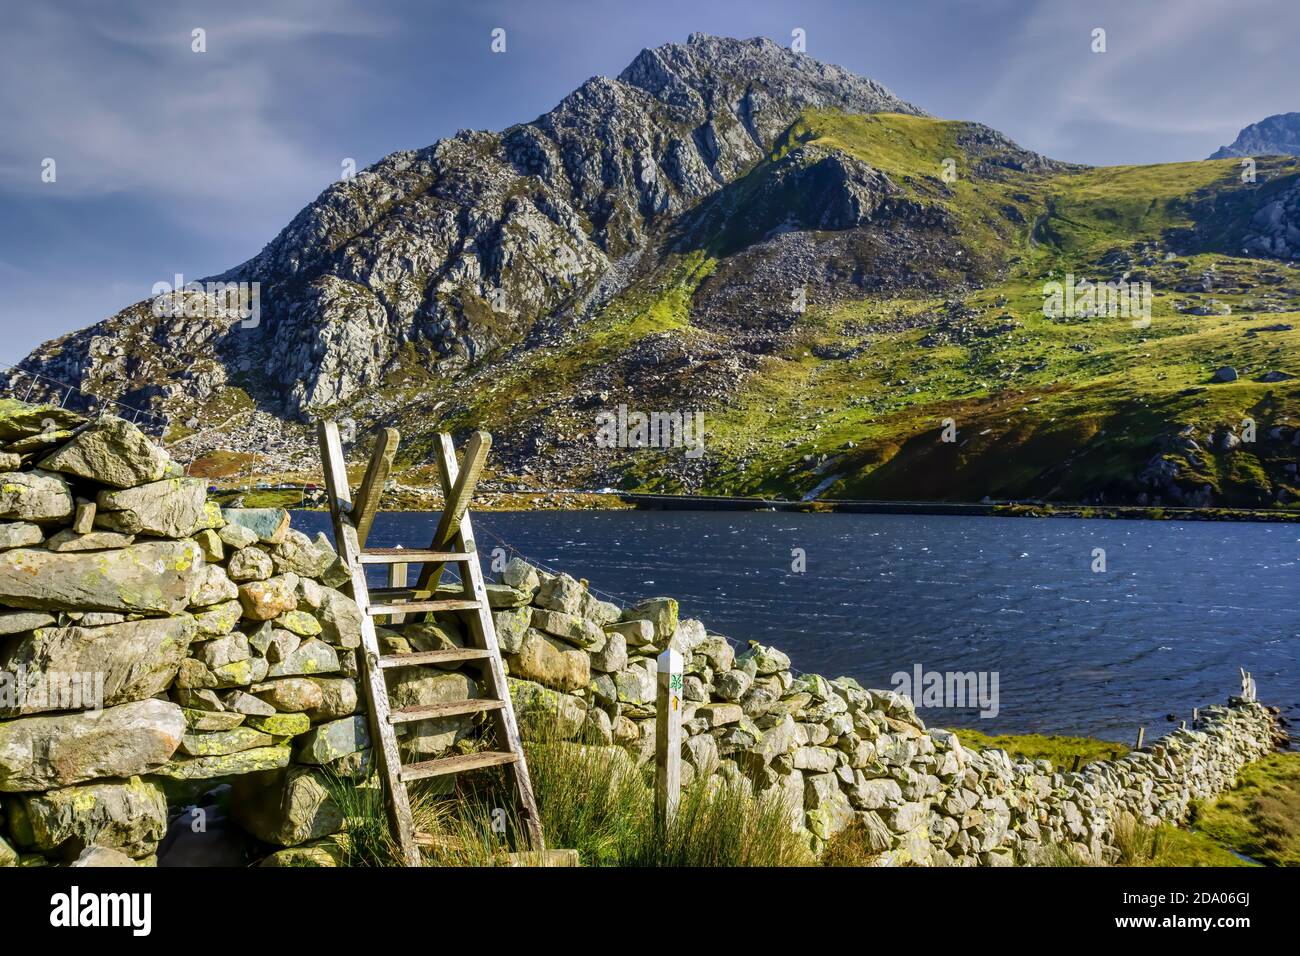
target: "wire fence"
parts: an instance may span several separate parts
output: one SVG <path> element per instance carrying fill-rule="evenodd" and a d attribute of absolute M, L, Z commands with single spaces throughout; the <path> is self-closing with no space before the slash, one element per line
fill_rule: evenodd
<path fill-rule="evenodd" d="M 94 394 L 72 384 L 0 361 L 0 395 L 30 403 L 35 400 L 90 416 L 112 413 L 131 422 L 144 431 L 158 437 L 164 432 L 167 423 L 164 417 L 126 403 Z"/>

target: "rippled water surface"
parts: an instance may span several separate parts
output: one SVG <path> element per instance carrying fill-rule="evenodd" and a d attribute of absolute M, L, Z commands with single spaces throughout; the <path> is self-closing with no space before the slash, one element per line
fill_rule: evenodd
<path fill-rule="evenodd" d="M 1238 665 L 1254 673 L 1262 700 L 1300 714 L 1300 525 L 876 515 L 636 511 L 491 513 L 474 516 L 484 561 L 503 543 L 540 565 L 566 571 L 621 603 L 660 594 L 679 598 L 683 612 L 736 641 L 758 640 L 784 649 L 800 671 L 853 676 L 869 687 L 890 687 L 892 674 L 905 670 L 998 672 L 998 717 L 981 720 L 973 710 L 922 711 L 931 724 L 976 726 L 988 732 L 1084 733 L 1128 741 L 1144 723 L 1149 737 L 1165 732 L 1168 713 L 1186 719 L 1194 706 L 1220 701 L 1239 688 Z M 423 546 L 432 534 L 434 515 L 386 512 L 376 522 L 369 544 Z M 294 526 L 313 531 L 327 527 L 325 514 L 296 513 Z M 791 571 L 795 548 L 806 553 L 806 572 Z M 1092 572 L 1096 548 L 1105 549 L 1106 572 Z"/>

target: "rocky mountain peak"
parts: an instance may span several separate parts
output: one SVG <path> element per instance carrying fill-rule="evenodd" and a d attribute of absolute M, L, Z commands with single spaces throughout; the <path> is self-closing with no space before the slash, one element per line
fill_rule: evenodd
<path fill-rule="evenodd" d="M 592 77 L 543 116 L 501 132 L 462 131 L 423 149 L 395 152 L 353 177 L 331 184 L 254 258 L 212 279 L 229 283 L 260 282 L 261 319 L 255 324 L 154 317 L 147 299 L 88 330 L 42 345 L 22 365 L 107 398 L 128 398 L 167 413 L 170 400 L 200 401 L 236 381 L 264 408 L 299 418 L 308 418 L 382 382 L 399 354 L 449 377 L 461 374 L 494 351 L 523 341 L 534 326 L 577 306 L 619 259 L 642 249 L 663 223 L 740 177 L 763 158 L 783 131 L 807 108 L 923 113 L 878 84 L 762 39 L 741 40 L 693 34 L 687 42 L 643 50 L 617 78 Z"/>
<path fill-rule="evenodd" d="M 1209 159 L 1221 159 L 1237 157 L 1255 157 L 1267 155 L 1300 155 L 1300 112 L 1291 112 L 1273 115 L 1242 129 L 1232 144 L 1220 147 Z"/>

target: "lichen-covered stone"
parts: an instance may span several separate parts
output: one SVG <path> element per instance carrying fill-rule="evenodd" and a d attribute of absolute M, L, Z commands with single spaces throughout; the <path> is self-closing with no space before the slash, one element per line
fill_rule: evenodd
<path fill-rule="evenodd" d="M 218 669 L 230 664 L 249 660 L 251 653 L 248 639 L 243 633 L 236 632 L 202 643 L 195 650 L 195 658 L 201 661 L 210 669 Z"/>
<path fill-rule="evenodd" d="M 657 597 L 644 600 L 623 612 L 622 621 L 648 620 L 653 626 L 656 640 L 663 642 L 671 638 L 676 630 L 679 613 L 679 605 L 675 599 L 666 597 Z"/>
<path fill-rule="evenodd" d="M 272 663 L 267 674 L 269 678 L 331 673 L 339 671 L 340 665 L 338 654 L 334 647 L 321 640 L 310 640 L 302 642 L 293 650 L 281 659 Z M 290 632 L 280 632 L 286 635 Z"/>
<path fill-rule="evenodd" d="M 55 623 L 55 617 L 47 612 L 4 609 L 0 611 L 0 637 L 18 634 Z"/>
<path fill-rule="evenodd" d="M 83 534 L 67 528 L 51 536 L 45 543 L 46 550 L 59 553 L 108 550 L 126 547 L 134 542 L 134 535 L 107 531 L 93 531 Z"/>
<path fill-rule="evenodd" d="M 503 654 L 516 654 L 522 645 L 523 638 L 530 625 L 532 610 L 529 606 L 493 611 L 493 619 L 500 649 Z"/>
<path fill-rule="evenodd" d="M 628 661 L 626 640 L 622 634 L 617 632 L 608 632 L 605 645 L 601 650 L 591 652 L 591 666 L 593 670 L 604 672 L 616 672 L 626 668 Z"/>
<path fill-rule="evenodd" d="M 191 589 L 189 603 L 192 608 L 208 608 L 237 599 L 238 593 L 236 586 L 228 577 L 224 568 L 218 565 L 205 565 L 196 576 Z"/>
<path fill-rule="evenodd" d="M 307 712 L 319 707 L 324 703 L 324 696 L 320 686 L 312 680 L 304 677 L 294 677 L 274 681 L 255 689 L 255 696 L 272 706 L 277 710 L 287 712 Z"/>
<path fill-rule="evenodd" d="M 303 611 L 295 609 L 284 613 L 274 620 L 275 625 L 301 637 L 312 637 L 322 634 L 322 625 L 316 617 Z"/>
<path fill-rule="evenodd" d="M 557 637 L 568 643 L 589 651 L 598 651 L 604 647 L 606 636 L 601 627 L 586 619 L 569 613 L 541 608 L 535 608 L 532 613 L 531 622 L 532 627 Z"/>
<path fill-rule="evenodd" d="M 109 552 L 58 554 L 40 550 L 18 549 L 0 553 L 0 602 L 16 608 L 77 611 L 95 610 L 136 612 L 150 614 L 176 614 L 186 609 L 193 584 L 204 566 L 198 546 L 191 541 L 162 541 L 135 544 L 127 548 Z"/>
<path fill-rule="evenodd" d="M 177 780 L 209 779 L 250 774 L 261 771 L 287 767 L 291 758 L 291 748 L 285 744 L 244 750 L 226 755 L 178 758 L 154 771 L 155 775 Z"/>
<path fill-rule="evenodd" d="M 308 732 L 311 728 L 311 721 L 305 713 L 277 713 L 269 716 L 251 716 L 247 718 L 247 726 L 276 737 L 294 737 Z"/>
<path fill-rule="evenodd" d="M 537 590 L 540 584 L 540 580 L 537 570 L 531 565 L 517 557 L 510 559 L 502 571 L 500 577 L 501 582 L 515 589 L 524 591 L 531 595 Z"/>
<path fill-rule="evenodd" d="M 22 521 L 13 521 L 9 522 L 0 522 L 0 550 L 7 550 L 17 547 L 25 547 L 40 544 L 44 539 L 44 534 L 40 526 L 33 523 Z"/>
<path fill-rule="evenodd" d="M 552 636 L 530 628 L 525 634 L 518 652 L 509 659 L 511 673 L 521 678 L 534 681 L 561 691 L 570 691 L 586 687 L 591 678 L 590 659 L 587 654 Z"/>
<path fill-rule="evenodd" d="M 74 855 L 87 845 L 118 849 L 136 859 L 153 854 L 166 831 L 167 803 L 162 789 L 155 783 L 134 776 L 125 781 L 99 781 L 57 789 L 20 798 L 25 846 L 47 853 L 56 853 L 67 845 L 69 852 Z"/>
<path fill-rule="evenodd" d="M 205 561 L 215 564 L 224 561 L 224 546 L 218 532 L 210 528 L 206 528 L 194 533 L 193 538 L 200 547 L 204 555 Z"/>
<path fill-rule="evenodd" d="M 188 614 L 162 618 L 143 619 L 97 627 L 40 627 L 0 652 L 0 667 L 15 674 L 21 669 L 29 675 L 55 675 L 67 679 L 77 674 L 88 680 L 94 674 L 96 701 L 86 700 L 82 707 L 111 706 L 152 697 L 169 688 L 194 636 L 194 621 Z M 55 692 L 36 696 L 28 692 L 16 713 L 29 714 L 69 708 Z"/>
<path fill-rule="evenodd" d="M 274 566 L 269 554 L 254 545 L 234 551 L 227 564 L 227 573 L 234 582 L 241 583 L 266 580 L 274 574 Z"/>
<path fill-rule="evenodd" d="M 277 851 L 264 858 L 258 865 L 262 867 L 291 868 L 325 868 L 346 866 L 348 858 L 347 841 L 339 838 L 345 834 L 336 836 L 294 847 L 287 847 Z"/>
<path fill-rule="evenodd" d="M 323 592 L 317 617 L 322 627 L 321 638 L 342 649 L 354 649 L 360 645 L 360 631 L 362 616 L 359 606 L 351 598 L 334 589 L 326 588 Z"/>
<path fill-rule="evenodd" d="M 15 519 L 26 522 L 46 522 L 67 518 L 73 513 L 74 501 L 67 484 L 61 476 L 35 472 L 0 472 L 0 518 Z"/>
<path fill-rule="evenodd" d="M 222 514 L 227 526 L 234 525 L 242 527 L 256 536 L 255 540 L 267 545 L 279 545 L 284 541 L 290 528 L 290 516 L 286 510 L 279 508 L 240 509 L 234 508 L 223 508 Z"/>
<path fill-rule="evenodd" d="M 522 732 L 527 738 L 534 727 L 540 727 L 547 738 L 554 734 L 563 739 L 572 739 L 580 733 L 585 723 L 588 709 L 580 698 L 545 688 L 535 683 L 509 678 L 508 682 L 512 702 L 519 719 Z"/>
<path fill-rule="evenodd" d="M 321 703 L 306 712 L 312 723 L 336 719 L 356 713 L 358 706 L 357 683 L 353 678 L 342 677 L 330 678 L 326 677 L 309 679 L 321 690 Z"/>
<path fill-rule="evenodd" d="M 100 712 L 27 717 L 0 723 L 0 792 L 34 791 L 66 786 L 98 778 L 125 777 L 146 773 L 169 760 L 179 746 L 186 723 L 180 707 L 172 703 L 151 699 L 108 708 Z"/>
<path fill-rule="evenodd" d="M 255 544 L 259 540 L 256 532 L 239 524 L 227 523 L 216 532 L 224 545 L 236 550 Z M 228 512 L 223 510 L 223 518 L 228 517 Z"/>
<path fill-rule="evenodd" d="M 289 611 L 296 609 L 297 603 L 296 591 L 298 580 L 296 575 L 289 574 L 276 576 L 265 580 L 250 582 L 239 586 L 238 595 L 246 618 L 256 621 L 271 620 Z"/>
<path fill-rule="evenodd" d="M 273 548 L 271 555 L 275 573 L 291 572 L 298 575 L 313 578 L 321 578 L 337 558 L 335 551 L 324 539 L 312 540 L 302 533 L 290 528 L 286 533 L 282 542 Z"/>
<path fill-rule="evenodd" d="M 220 731 L 187 733 L 182 739 L 180 749 L 184 754 L 196 757 L 223 756 L 261 747 L 272 746 L 274 742 L 270 734 L 261 731 L 251 726 L 240 726 L 228 730 Z"/>
<path fill-rule="evenodd" d="M 298 740 L 294 758 L 300 763 L 318 765 L 327 763 L 369 747 L 370 739 L 366 719 L 360 716 L 353 716 L 315 726 Z"/>
<path fill-rule="evenodd" d="M 183 708 L 187 728 L 192 731 L 223 731 L 230 730 L 241 725 L 246 718 L 244 714 L 231 711 L 218 711 L 189 708 Z"/>
<path fill-rule="evenodd" d="M 265 842 L 281 846 L 295 846 L 323 838 L 339 831 L 343 825 L 342 814 L 331 797 L 326 778 L 322 772 L 313 768 L 295 766 L 282 771 L 275 771 L 242 777 L 234 783 L 231 805 L 234 818 L 243 828 Z"/>
<path fill-rule="evenodd" d="M 204 637 L 222 636 L 230 633 L 238 624 L 242 616 L 242 606 L 236 598 L 204 607 L 193 614 L 197 635 Z"/>
<path fill-rule="evenodd" d="M 107 416 L 100 419 L 40 462 L 39 467 L 118 488 L 129 488 L 162 479 L 171 463 L 169 456 L 133 424 L 117 417 Z"/>
<path fill-rule="evenodd" d="M 744 667 L 752 665 L 757 675 L 769 675 L 790 670 L 790 659 L 786 654 L 774 648 L 764 646 L 752 641 L 749 648 L 736 659 L 736 667 Z"/>
<path fill-rule="evenodd" d="M 102 491 L 97 495 L 95 525 L 111 531 L 134 535 L 140 534 L 172 538 L 184 538 L 210 526 L 210 514 L 206 507 L 206 481 L 196 478 L 170 478 L 126 489 Z"/>

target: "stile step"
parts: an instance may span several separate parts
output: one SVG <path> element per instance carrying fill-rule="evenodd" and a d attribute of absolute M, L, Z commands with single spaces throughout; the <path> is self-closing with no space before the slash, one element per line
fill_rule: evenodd
<path fill-rule="evenodd" d="M 505 706 L 504 701 L 493 699 L 473 699 L 462 701 L 413 706 L 391 710 L 389 714 L 389 723 L 396 724 L 498 710 Z"/>
<path fill-rule="evenodd" d="M 490 651 L 477 648 L 450 648 L 436 650 L 383 656 L 379 657 L 379 667 L 386 668 L 425 665 L 461 661 L 482 660 L 491 657 Z"/>
<path fill-rule="evenodd" d="M 475 559 L 475 554 L 468 552 L 455 552 L 420 549 L 390 548 L 370 548 L 362 551 L 360 558 L 362 564 L 427 563 L 456 563 Z"/>
<path fill-rule="evenodd" d="M 369 605 L 367 611 L 372 616 L 426 612 L 470 610 L 476 610 L 481 606 L 480 602 L 472 600 L 428 600 L 392 604 L 382 603 Z"/>
<path fill-rule="evenodd" d="M 401 778 L 403 782 L 456 773 L 493 766 L 514 763 L 519 759 L 515 753 L 495 751 L 483 751 L 476 753 L 425 761 L 408 765 L 401 769 Z"/>

